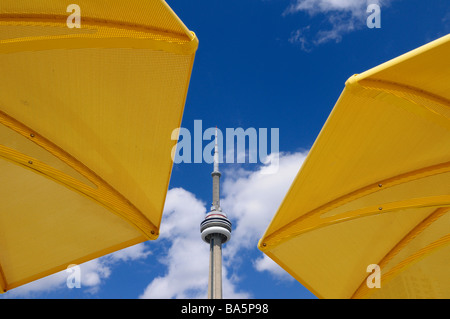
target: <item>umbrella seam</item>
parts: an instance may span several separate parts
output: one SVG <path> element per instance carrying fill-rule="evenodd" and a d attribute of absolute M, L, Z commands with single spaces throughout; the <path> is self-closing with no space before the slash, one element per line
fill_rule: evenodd
<path fill-rule="evenodd" d="M 0 262 L 0 289 L 2 290 L 1 292 L 3 293 L 7 291 L 7 283 L 5 275 L 2 267 Z"/>
<path fill-rule="evenodd" d="M 446 214 L 450 210 L 447 208 L 439 208 L 432 213 L 418 224 L 411 230 L 377 263 L 381 269 L 388 264 L 390 260 L 391 260 L 406 247 L 406 245 L 423 232 L 432 224 L 442 216 Z M 364 279 L 352 296 L 351 299 L 367 297 L 373 290 L 369 290 L 365 284 L 368 276 L 370 276 L 370 274 L 364 278 Z M 399 265 L 405 261 L 401 261 L 386 274 L 387 275 L 392 271 Z M 400 268 L 396 273 L 398 274 L 401 270 Z M 389 278 L 392 279 L 392 274 Z"/>
<path fill-rule="evenodd" d="M 297 218 L 266 237 L 260 241 L 260 249 L 263 251 L 268 250 L 272 246 L 278 245 L 287 240 L 298 235 L 304 231 L 302 229 L 298 230 L 293 233 L 289 234 L 289 229 L 293 229 L 304 220 L 320 215 L 322 215 L 335 208 L 365 196 L 382 190 L 391 187 L 403 184 L 408 182 L 443 173 L 450 172 L 450 162 L 447 162 L 435 165 L 409 172 L 372 184 L 349 193 L 325 204 Z M 326 219 L 319 220 L 319 228 L 324 221 L 326 224 Z M 381 212 L 387 212 L 384 208 Z M 335 216 L 342 215 L 346 213 L 342 213 Z"/>
<path fill-rule="evenodd" d="M 189 42 L 191 40 L 189 36 L 190 35 L 173 32 L 166 29 L 161 29 L 143 25 L 112 20 L 88 17 L 83 16 L 83 23 L 90 26 L 116 28 L 137 31 L 142 31 L 148 33 L 168 36 Z M 0 14 L 0 21 L 13 22 L 11 21 L 42 23 L 60 23 L 66 25 L 67 16 L 63 15 L 35 14 L 27 14 L 16 13 L 12 14 Z"/>
<path fill-rule="evenodd" d="M 73 189 L 82 194 L 109 208 L 109 210 L 115 213 L 135 227 L 149 239 L 155 239 L 158 235 L 158 228 L 140 212 L 137 208 L 115 189 L 86 166 L 65 151 L 27 127 L 15 119 L 0 110 L 0 123 L 25 137 L 38 145 L 65 163 L 97 186 L 97 190 L 93 189 L 85 184 L 49 166 L 38 161 L 29 160 L 30 157 L 17 151 L 4 147 L 7 151 L 0 151 L 1 156 L 18 164 L 40 173 L 46 177 L 59 182 L 69 189 Z"/>

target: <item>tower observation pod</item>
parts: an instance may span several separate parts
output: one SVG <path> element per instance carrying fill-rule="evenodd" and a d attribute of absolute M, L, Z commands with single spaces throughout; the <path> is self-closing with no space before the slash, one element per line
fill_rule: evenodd
<path fill-rule="evenodd" d="M 217 128 L 216 126 L 215 139 L 214 166 L 214 170 L 211 175 L 213 179 L 213 200 L 210 212 L 206 214 L 205 220 L 200 223 L 201 239 L 210 245 L 209 281 L 208 290 L 208 299 L 222 299 L 222 245 L 230 240 L 231 236 L 231 223 L 228 219 L 226 214 L 222 210 L 220 206 L 220 178 L 221 174 L 219 171 L 219 158 L 217 136 Z"/>

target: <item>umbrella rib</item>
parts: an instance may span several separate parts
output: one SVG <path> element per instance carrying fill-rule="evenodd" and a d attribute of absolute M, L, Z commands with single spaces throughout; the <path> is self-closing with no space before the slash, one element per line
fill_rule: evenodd
<path fill-rule="evenodd" d="M 72 190 L 76 191 L 104 206 L 135 227 L 144 235 L 149 239 L 156 239 L 158 235 L 158 228 L 149 220 L 130 202 L 121 194 L 95 173 L 68 153 L 53 143 L 10 116 L 0 110 L 0 124 L 2 124 L 35 143 L 65 163 L 97 186 L 97 189 L 94 189 L 76 179 L 61 172 L 45 164 L 15 150 L 0 145 L 0 156 L 16 164 L 21 165 L 31 170 L 57 182 Z"/>
<path fill-rule="evenodd" d="M 446 108 L 450 108 L 450 101 L 440 96 L 426 91 L 415 87 L 395 82 L 377 79 L 363 79 L 357 82 L 357 83 L 366 88 L 371 88 L 388 92 L 394 94 L 400 94 L 403 98 L 407 94 L 422 98 L 428 100 L 446 107 Z"/>
<path fill-rule="evenodd" d="M 105 248 L 85 256 L 68 261 L 65 262 L 59 265 L 28 277 L 21 279 L 21 280 L 8 283 L 7 290 L 13 289 L 28 283 L 42 278 L 63 270 L 67 269 L 68 265 L 73 264 L 79 265 L 84 263 L 90 260 L 98 258 L 114 252 L 146 241 L 146 239 L 143 235 L 138 237 L 127 241 L 122 243 Z"/>
<path fill-rule="evenodd" d="M 153 27 L 122 21 L 105 19 L 83 16 L 82 21 L 84 25 L 95 27 L 99 27 L 118 28 L 128 30 L 144 32 L 172 38 L 184 42 L 189 42 L 192 35 L 188 34 L 171 32 L 171 31 L 164 29 Z M 4 13 L 0 15 L 0 21 L 8 22 L 29 23 L 38 23 L 42 24 L 49 23 L 61 23 L 66 25 L 67 15 L 45 14 L 21 13 Z"/>
<path fill-rule="evenodd" d="M 385 80 L 373 79 L 363 79 L 356 83 L 367 89 L 372 89 L 384 92 L 405 100 L 411 102 L 408 107 L 408 110 L 437 124 L 445 129 L 450 130 L 450 100 L 443 97 L 415 87 Z"/>
<path fill-rule="evenodd" d="M 85 17 L 82 22 L 88 26 L 84 29 L 91 29 L 95 32 L 78 32 L 77 29 L 66 34 L 49 36 L 34 36 L 19 38 L 0 40 L 0 53 L 10 53 L 28 51 L 32 50 L 37 51 L 59 49 L 73 49 L 97 47 L 108 48 L 115 48 L 120 47 L 140 49 L 162 50 L 168 52 L 183 55 L 190 55 L 194 54 L 198 46 L 198 40 L 195 34 L 190 31 L 183 35 L 156 28 L 124 22 Z M 8 25 L 15 22 L 27 25 L 34 23 L 36 25 L 60 26 L 66 28 L 66 17 L 62 16 L 32 14 L 28 15 L 0 14 L 0 25 Z"/>
<path fill-rule="evenodd" d="M 450 172 L 450 162 L 446 162 L 399 175 L 367 186 L 354 191 L 329 202 L 297 218 L 261 240 L 259 246 L 262 251 L 268 250 L 269 248 L 307 231 L 356 218 L 363 217 L 379 213 L 384 213 L 404 208 L 421 207 L 445 206 L 449 204 L 450 196 L 437 196 L 419 199 L 414 199 L 391 203 L 384 205 L 380 205 L 365 208 L 324 218 L 321 218 L 322 215 L 340 206 L 373 193 L 395 186 L 423 178 L 445 173 Z"/>
<path fill-rule="evenodd" d="M 2 266 L 1 267 L 1 263 L 0 266 L 0 285 L 1 293 L 2 293 L 6 292 L 7 288 L 7 283 Z"/>
<path fill-rule="evenodd" d="M 403 249 L 415 238 L 427 229 L 432 224 L 441 217 L 450 211 L 450 208 L 438 208 L 432 213 L 418 224 L 409 232 L 379 261 L 378 265 L 382 269 Z M 440 239 L 428 245 L 410 256 L 390 269 L 383 277 L 383 282 L 384 284 L 398 274 L 408 266 L 422 258 L 436 249 L 448 243 L 450 239 L 448 234 Z M 364 278 L 364 279 L 352 296 L 352 299 L 367 297 L 375 289 L 369 289 L 366 284 L 367 278 L 370 274 Z"/>

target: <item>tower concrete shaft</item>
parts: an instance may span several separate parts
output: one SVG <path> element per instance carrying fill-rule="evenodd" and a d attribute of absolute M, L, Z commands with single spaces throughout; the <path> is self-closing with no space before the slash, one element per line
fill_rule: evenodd
<path fill-rule="evenodd" d="M 226 214 L 222 210 L 220 206 L 220 180 L 221 174 L 219 171 L 219 158 L 217 134 L 217 128 L 216 126 L 215 138 L 214 171 L 212 172 L 213 184 L 213 200 L 211 210 L 207 215 L 200 225 L 201 238 L 210 245 L 209 281 L 208 286 L 208 298 L 213 299 L 222 299 L 222 244 L 226 243 L 231 237 L 231 223 L 228 219 Z"/>
<path fill-rule="evenodd" d="M 210 241 L 210 262 L 209 273 L 208 296 L 209 299 L 222 299 L 222 237 L 218 234 L 212 234 Z"/>
<path fill-rule="evenodd" d="M 212 207 L 215 211 L 219 211 L 221 210 L 220 205 L 220 176 L 221 176 L 220 172 L 212 172 L 213 184 L 213 198 Z"/>

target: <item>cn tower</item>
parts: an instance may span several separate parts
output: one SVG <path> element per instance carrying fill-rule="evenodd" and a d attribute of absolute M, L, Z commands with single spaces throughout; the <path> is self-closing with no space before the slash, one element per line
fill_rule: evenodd
<path fill-rule="evenodd" d="M 216 126 L 215 137 L 214 170 L 212 173 L 213 183 L 213 200 L 210 212 L 206 214 L 205 220 L 200 223 L 201 238 L 210 245 L 209 279 L 208 292 L 208 299 L 222 299 L 222 245 L 231 239 L 231 223 L 228 219 L 226 214 L 222 210 L 220 206 L 220 181 L 221 174 L 219 171 L 219 158 L 217 136 L 217 128 Z"/>

